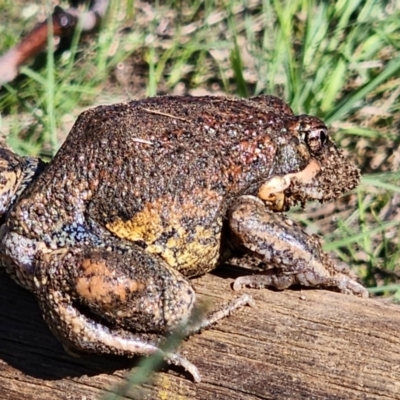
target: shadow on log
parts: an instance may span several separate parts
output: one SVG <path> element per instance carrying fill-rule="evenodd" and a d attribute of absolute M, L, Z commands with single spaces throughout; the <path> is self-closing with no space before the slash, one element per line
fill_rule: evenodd
<path fill-rule="evenodd" d="M 138 399 L 236 399 L 400 399 L 400 338 L 398 332 L 400 325 L 400 307 L 371 299 L 367 300 L 324 291 L 310 290 L 277 292 L 266 290 L 246 290 L 256 299 L 256 306 L 243 308 L 214 327 L 190 338 L 181 345 L 180 351 L 199 368 L 203 381 L 198 384 L 193 383 L 181 369 L 166 367 L 152 376 L 152 381 L 141 387 L 128 389 L 121 398 Z M 137 361 L 114 357 L 89 356 L 76 359 L 67 355 L 43 322 L 33 295 L 18 287 L 2 270 L 0 274 L 0 399 L 95 399 L 124 386 L 126 373 Z M 197 294 L 214 306 L 238 295 L 229 288 L 232 280 L 209 274 L 193 281 Z"/>

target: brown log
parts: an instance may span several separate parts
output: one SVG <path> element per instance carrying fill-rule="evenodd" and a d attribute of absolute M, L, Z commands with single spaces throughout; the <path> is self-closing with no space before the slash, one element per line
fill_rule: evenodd
<path fill-rule="evenodd" d="M 247 399 L 400 399 L 400 314 L 398 306 L 373 299 L 363 299 L 320 290 L 287 290 L 283 292 L 248 289 L 255 299 L 256 307 L 245 307 L 208 330 L 191 337 L 181 345 L 180 351 L 200 369 L 202 383 L 194 383 L 182 369 L 166 366 L 152 375 L 151 381 L 144 385 L 128 389 L 120 398 L 139 399 Z M 77 359 L 67 355 L 43 322 L 33 296 L 12 282 L 4 272 L 0 272 L 0 399 L 96 399 L 110 392 L 125 389 L 127 369 L 139 361 L 102 356 L 87 356 Z M 229 286 L 233 280 L 212 273 L 192 281 L 200 298 L 206 299 L 214 305 L 238 296 Z"/>

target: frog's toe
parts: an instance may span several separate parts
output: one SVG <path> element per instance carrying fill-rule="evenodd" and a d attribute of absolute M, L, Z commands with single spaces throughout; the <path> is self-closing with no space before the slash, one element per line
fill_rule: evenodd
<path fill-rule="evenodd" d="M 344 275 L 337 278 L 337 283 L 336 287 L 338 288 L 341 293 L 359 296 L 359 297 L 364 298 L 368 298 L 369 296 L 367 289 L 360 284 L 354 280 Z"/>
<path fill-rule="evenodd" d="M 196 366 L 184 357 L 176 353 L 166 353 L 164 357 L 165 361 L 172 365 L 175 365 L 183 368 L 192 375 L 194 381 L 197 383 L 201 382 L 201 376 Z"/>
<path fill-rule="evenodd" d="M 283 290 L 290 287 L 291 285 L 295 283 L 295 279 L 294 275 L 277 274 L 272 270 L 268 270 L 261 274 L 257 274 L 253 275 L 243 276 L 236 279 L 233 284 L 233 290 L 237 291 L 244 287 L 248 287 L 258 289 L 269 287 L 273 287 L 279 290 Z"/>

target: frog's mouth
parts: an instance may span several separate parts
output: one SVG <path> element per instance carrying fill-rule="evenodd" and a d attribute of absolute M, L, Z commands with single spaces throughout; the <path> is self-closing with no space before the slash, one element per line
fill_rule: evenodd
<path fill-rule="evenodd" d="M 290 173 L 283 176 L 274 176 L 261 186 L 258 193 L 258 197 L 267 202 L 272 209 L 279 210 L 287 210 L 292 206 L 299 204 L 304 207 L 306 202 L 312 200 L 317 200 L 324 202 L 337 198 L 344 193 L 355 188 L 359 184 L 360 178 L 360 173 L 359 169 L 344 157 L 342 151 L 337 149 L 334 143 L 331 140 L 325 151 L 311 158 L 305 169 L 295 173 Z"/>

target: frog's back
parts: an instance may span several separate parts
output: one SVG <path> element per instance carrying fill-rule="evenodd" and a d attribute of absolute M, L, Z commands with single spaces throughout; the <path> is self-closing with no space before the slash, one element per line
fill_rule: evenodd
<path fill-rule="evenodd" d="M 271 139 L 271 131 L 275 132 L 280 126 L 284 126 L 282 114 L 265 111 L 254 102 L 220 97 L 208 97 L 196 98 L 188 97 L 159 97 L 91 109 L 82 114 L 58 157 L 63 164 L 66 159 L 76 160 L 72 167 L 76 169 L 76 163 L 84 168 L 89 167 L 89 160 L 96 164 L 91 166 L 93 170 L 103 172 L 102 181 L 107 182 L 116 189 L 129 184 L 132 191 L 141 190 L 139 197 L 154 200 L 164 194 L 175 194 L 178 190 L 191 193 L 196 189 L 206 188 L 217 191 L 222 194 L 229 192 L 238 193 L 260 177 L 265 178 L 266 171 L 272 164 L 275 153 L 275 146 Z M 128 182 L 118 178 L 117 171 L 123 176 L 133 179 Z M 84 159 L 83 163 L 79 159 L 80 153 Z"/>
<path fill-rule="evenodd" d="M 218 261 L 222 221 L 228 200 L 266 176 L 272 167 L 275 150 L 270 133 L 283 125 L 282 114 L 273 112 L 275 106 L 281 107 L 281 103 L 260 106 L 250 101 L 213 97 L 194 98 L 190 97 L 159 97 L 127 103 L 98 107 L 82 113 L 63 146 L 48 169 L 32 188 L 31 195 L 39 195 L 48 208 L 61 208 L 65 214 L 64 219 L 71 218 L 71 212 L 91 219 L 118 237 L 139 243 L 149 251 L 160 255 L 171 265 L 189 275 L 195 275 L 213 267 Z M 203 260 L 203 267 L 197 260 Z"/>

